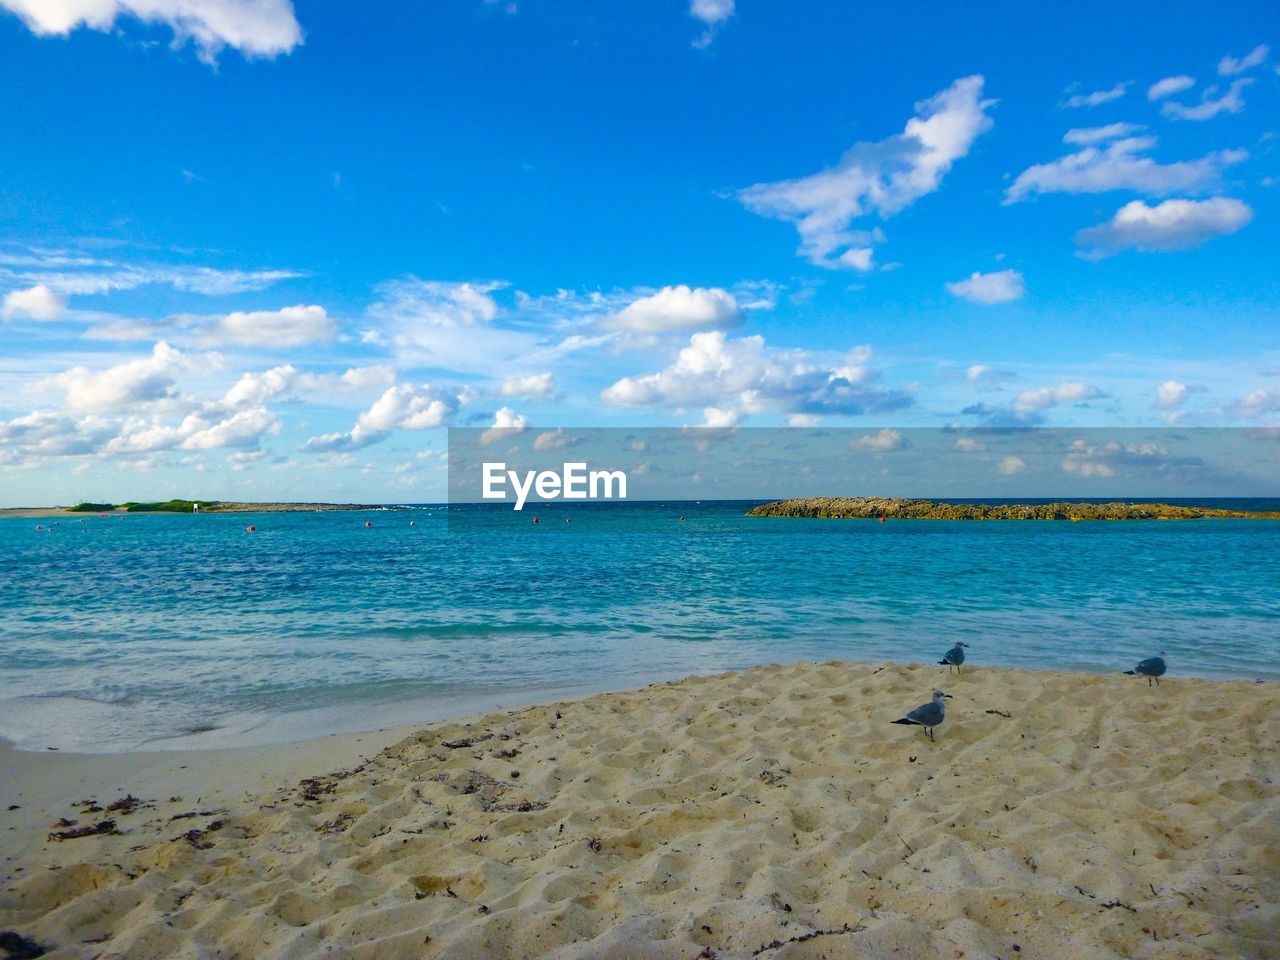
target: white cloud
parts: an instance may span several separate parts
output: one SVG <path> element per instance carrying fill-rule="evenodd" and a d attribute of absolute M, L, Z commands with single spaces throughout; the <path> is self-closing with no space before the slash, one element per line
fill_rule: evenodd
<path fill-rule="evenodd" d="M 1254 417 L 1269 413 L 1274 413 L 1280 411 L 1280 391 L 1258 388 L 1243 396 L 1237 405 L 1238 411 L 1243 416 Z"/>
<path fill-rule="evenodd" d="M 998 369 L 988 364 L 973 364 L 966 369 L 965 377 L 968 382 L 982 388 L 997 388 L 1000 382 L 1011 379 L 1015 376 L 1012 372 Z"/>
<path fill-rule="evenodd" d="M 668 286 L 649 296 L 638 298 L 601 324 L 606 329 L 644 333 L 682 332 L 703 329 L 725 329 L 741 323 L 742 312 L 734 296 L 721 288 L 693 288 L 683 284 L 675 286 Z"/>
<path fill-rule="evenodd" d="M 1180 407 L 1189 393 L 1190 389 L 1186 383 L 1171 379 L 1158 385 L 1156 391 L 1157 403 L 1162 409 L 1171 410 Z"/>
<path fill-rule="evenodd" d="M 1072 95 L 1065 101 L 1064 105 L 1069 108 L 1094 107 L 1123 97 L 1127 90 L 1129 82 L 1122 82 L 1109 89 L 1083 94 Z"/>
<path fill-rule="evenodd" d="M 99 371 L 93 371 L 84 366 L 77 366 L 37 384 L 40 389 L 54 388 L 64 391 L 66 407 L 71 411 L 99 413 L 126 410 L 139 405 L 174 399 L 175 376 L 190 362 L 183 354 L 166 343 L 156 343 L 150 356 L 133 360 Z"/>
<path fill-rule="evenodd" d="M 1007 190 L 1005 204 L 1017 202 L 1032 194 L 1063 193 L 1098 193 L 1121 189 L 1159 196 L 1181 191 L 1202 191 L 1218 185 L 1223 167 L 1245 160 L 1247 151 L 1229 150 L 1211 153 L 1197 160 L 1161 164 L 1144 154 L 1157 144 L 1156 137 L 1131 137 L 1116 141 L 1104 148 L 1091 146 L 1052 162 L 1032 166 L 1019 175 Z"/>
<path fill-rule="evenodd" d="M 519 414 L 509 407 L 503 406 L 496 412 L 494 421 L 491 427 L 483 432 L 480 437 L 480 444 L 487 444 L 515 436 L 523 432 L 528 426 L 528 418 Z"/>
<path fill-rule="evenodd" d="M 258 373 L 245 373 L 225 395 L 222 402 L 229 407 L 238 407 L 250 404 L 260 404 L 269 399 L 305 393 L 320 394 L 347 393 L 387 386 L 395 381 L 395 369 L 388 365 L 375 365 L 351 368 L 339 375 L 310 373 L 299 370 L 289 363 Z"/>
<path fill-rule="evenodd" d="M 1149 87 L 1147 93 L 1148 100 L 1155 101 L 1186 90 L 1195 85 L 1195 79 L 1188 75 L 1177 75 L 1164 78 L 1156 82 Z"/>
<path fill-rule="evenodd" d="M 553 376 L 549 371 L 545 373 L 514 377 L 504 380 L 500 386 L 499 392 L 501 396 L 548 400 L 553 398 L 555 394 L 555 384 Z"/>
<path fill-rule="evenodd" d="M 501 310 L 491 294 L 504 285 L 498 282 L 464 283 L 410 279 L 382 283 L 377 289 L 381 299 L 366 309 L 366 316 L 375 323 L 374 336 L 367 338 L 371 342 L 389 344 L 408 362 L 418 366 L 492 375 L 495 369 L 519 359 L 527 360 L 539 342 L 539 336 L 526 331 L 506 328 L 496 325 Z"/>
<path fill-rule="evenodd" d="M 1007 270 L 984 274 L 975 271 L 967 280 L 946 283 L 947 290 L 954 295 L 972 302 L 990 305 L 1010 302 L 1020 299 L 1026 290 L 1023 276 L 1018 270 L 1008 269 Z"/>
<path fill-rule="evenodd" d="M 1237 75 L 1262 64 L 1266 59 L 1269 53 L 1269 48 L 1265 43 L 1256 47 L 1242 58 L 1237 59 L 1229 55 L 1224 56 L 1218 65 L 1218 73 L 1222 76 L 1230 76 Z"/>
<path fill-rule="evenodd" d="M 232 46 L 247 56 L 271 57 L 289 52 L 302 42 L 302 30 L 295 17 L 291 0 L 0 0 L 0 5 L 16 14 L 36 35 L 66 35 L 81 25 L 104 32 L 111 31 L 119 17 L 132 17 L 147 23 L 165 24 L 173 30 L 175 45 L 190 41 L 195 44 L 202 60 L 213 62 L 224 47 Z"/>
<path fill-rule="evenodd" d="M 735 0 L 690 0 L 689 15 L 702 22 L 705 26 L 704 33 L 692 44 L 698 48 L 706 48 L 714 39 L 717 28 L 733 16 L 735 9 Z"/>
<path fill-rule="evenodd" d="M 278 348 L 298 346 L 304 344 L 331 340 L 337 332 L 337 325 L 322 306 L 297 305 L 273 311 L 232 312 L 216 320 L 204 333 L 209 342 Z"/>
<path fill-rule="evenodd" d="M 748 414 L 772 410 L 787 414 L 837 414 L 850 415 L 899 409 L 911 404 L 909 397 L 878 385 L 876 376 L 867 365 L 870 353 L 865 347 L 848 352 L 840 363 L 826 363 L 806 351 L 776 351 L 768 349 L 760 336 L 729 339 L 721 330 L 694 334 L 671 365 L 655 373 L 620 379 L 600 394 L 605 403 L 627 407 L 712 408 L 716 417 L 727 411 Z"/>
<path fill-rule="evenodd" d="M 1002 475 L 1011 476 L 1023 473 L 1027 470 L 1027 465 L 1023 459 L 1019 457 L 1010 455 L 1003 458 L 997 466 L 997 471 Z"/>
<path fill-rule="evenodd" d="M 955 161 L 965 156 L 977 138 L 994 124 L 986 111 L 995 101 L 981 99 L 983 77 L 975 75 L 957 80 L 948 88 L 916 106 L 916 115 L 907 122 L 903 133 L 878 142 L 861 142 L 849 150 L 836 167 L 794 180 L 757 184 L 740 191 L 737 198 L 753 213 L 795 224 L 801 238 L 798 252 L 816 265 L 831 268 L 868 269 L 871 265 L 871 248 L 884 237 L 879 231 L 852 231 L 852 222 L 873 212 L 886 219 L 937 189 Z"/>
<path fill-rule="evenodd" d="M 359 415 L 351 431 L 312 437 L 304 446 L 305 452 L 347 452 L 363 448 L 386 439 L 394 429 L 427 429 L 444 425 L 452 419 L 461 405 L 471 400 L 472 392 L 466 389 L 437 388 L 427 383 L 418 385 L 402 384 L 388 388 L 367 411 Z"/>
<path fill-rule="evenodd" d="M 1136 200 L 1124 205 L 1109 222 L 1079 231 L 1075 239 L 1086 258 L 1099 259 L 1130 248 L 1145 252 L 1184 250 L 1198 246 L 1213 237 L 1234 233 L 1249 224 L 1253 218 L 1253 209 L 1238 199 L 1217 197 L 1201 201 L 1180 199 L 1165 201 L 1153 207 Z"/>
<path fill-rule="evenodd" d="M 1064 472 L 1085 478 L 1107 478 L 1115 475 L 1115 469 L 1105 462 L 1095 462 L 1083 459 L 1078 455 L 1068 455 L 1063 461 L 1061 466 Z"/>
<path fill-rule="evenodd" d="M 737 426 L 742 420 L 744 415 L 742 411 L 715 407 L 706 407 L 703 412 L 703 426 L 709 428 L 725 429 Z"/>
<path fill-rule="evenodd" d="M 1102 126 L 1086 128 L 1071 128 L 1063 137 L 1063 141 L 1070 144 L 1086 146 L 1126 137 L 1143 129 L 1141 125 L 1123 122 L 1118 122 Z"/>
<path fill-rule="evenodd" d="M 981 452 L 987 449 L 986 444 L 978 440 L 966 437 L 962 437 L 956 441 L 955 450 L 962 452 Z"/>
<path fill-rule="evenodd" d="M 1105 396 L 1103 392 L 1097 388 L 1077 381 L 1064 381 L 1056 386 L 1049 386 L 1027 390 L 1018 394 L 1013 403 L 1013 410 L 1020 415 L 1032 414 L 1065 403 L 1078 403 Z"/>
<path fill-rule="evenodd" d="M 20 253 L 0 251 L 0 277 L 13 283 L 44 284 L 64 295 L 99 295 L 151 285 L 167 285 L 183 291 L 209 296 L 221 296 L 263 289 L 279 281 L 300 278 L 303 274 L 293 270 L 277 269 L 248 270 L 113 260 L 75 250 L 26 248 Z"/>
<path fill-rule="evenodd" d="M 884 428 L 877 433 L 860 436 L 850 442 L 850 446 L 857 451 L 881 453 L 897 451 L 905 448 L 907 443 L 901 432 L 890 428 Z"/>
<path fill-rule="evenodd" d="M 63 316 L 67 306 L 67 296 L 50 289 L 46 284 L 38 284 L 24 290 L 15 290 L 5 295 L 0 312 L 4 319 L 28 319 L 40 321 L 53 321 Z"/>
<path fill-rule="evenodd" d="M 576 445 L 582 441 L 580 437 L 569 434 L 561 427 L 555 430 L 541 433 L 535 439 L 533 446 L 534 451 L 560 450 Z"/>
<path fill-rule="evenodd" d="M 1184 105 L 1175 101 L 1167 101 L 1162 106 L 1162 113 L 1168 118 L 1201 121 L 1210 119 L 1224 113 L 1237 114 L 1243 111 L 1245 105 L 1242 95 L 1244 88 L 1253 83 L 1252 79 L 1246 78 L 1234 81 L 1222 95 L 1214 99 L 1218 88 L 1212 87 L 1206 89 L 1200 103 L 1193 106 Z"/>

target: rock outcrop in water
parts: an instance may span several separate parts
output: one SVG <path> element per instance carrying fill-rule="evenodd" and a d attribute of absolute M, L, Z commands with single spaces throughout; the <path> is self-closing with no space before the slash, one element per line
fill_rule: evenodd
<path fill-rule="evenodd" d="M 1106 503 L 1058 502 L 1043 504 L 1002 504 L 956 503 L 918 499 L 856 497 L 852 498 L 804 498 L 780 500 L 760 505 L 747 512 L 750 517 L 793 517 L 839 519 L 875 519 L 882 518 L 965 520 L 1183 520 L 1210 518 L 1280 519 L 1280 511 L 1249 511 L 1154 503 Z"/>

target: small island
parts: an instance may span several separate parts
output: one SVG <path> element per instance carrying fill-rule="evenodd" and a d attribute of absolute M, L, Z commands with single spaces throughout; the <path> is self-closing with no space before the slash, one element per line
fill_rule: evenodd
<path fill-rule="evenodd" d="M 1017 503 L 1007 504 L 957 503 L 919 499 L 868 497 L 832 498 L 785 499 L 759 505 L 749 511 L 746 516 L 837 519 L 870 519 L 891 518 L 937 520 L 1184 520 L 1214 518 L 1280 519 L 1280 511 L 1250 511 L 1156 503 L 1092 503 L 1067 501 L 1039 504 Z"/>
<path fill-rule="evenodd" d="M 69 507 L 28 507 L 0 508 L 0 517 L 46 517 L 85 514 L 152 513 L 268 513 L 383 510 L 404 509 L 398 506 L 378 504 L 307 502 L 237 502 L 229 501 L 172 499 L 167 501 L 154 501 L 146 502 L 128 501 L 120 504 L 85 501 Z"/>

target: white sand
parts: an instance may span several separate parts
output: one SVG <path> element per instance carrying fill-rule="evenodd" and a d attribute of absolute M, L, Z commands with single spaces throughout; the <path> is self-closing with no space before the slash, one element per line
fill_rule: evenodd
<path fill-rule="evenodd" d="M 240 751 L 104 757 L 5 754 L 0 801 L 24 804 L 0 828 L 0 925 L 54 948 L 52 957 L 653 958 L 1135 958 L 1272 957 L 1280 952 L 1280 688 L 1273 684 L 1169 679 L 1158 689 L 1137 678 L 974 668 L 950 679 L 940 667 L 801 663 L 667 684 L 405 731 Z M 69 806 L 94 791 L 104 804 L 126 791 L 157 805 L 114 817 L 123 835 L 50 842 L 43 837 L 60 815 L 86 823 L 103 818 Z M 955 695 L 936 743 L 890 720 L 926 699 L 936 684 Z M 341 768 L 397 739 L 351 773 L 298 787 L 298 776 Z M 212 812 L 177 822 L 168 818 L 187 809 Z"/>

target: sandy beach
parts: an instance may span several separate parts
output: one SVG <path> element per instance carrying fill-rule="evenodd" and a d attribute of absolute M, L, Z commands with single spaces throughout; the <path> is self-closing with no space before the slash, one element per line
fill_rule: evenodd
<path fill-rule="evenodd" d="M 976 668 L 948 677 L 941 666 L 804 663 L 760 668 L 442 723 L 270 748 L 103 756 L 4 753 L 0 832 L 0 927 L 43 945 L 51 957 L 652 958 L 1136 958 L 1275 957 L 1280 940 L 1280 690 L 1273 684 L 1169 678 L 1157 689 L 1140 678 Z M 891 722 L 937 686 L 954 695 L 936 741 Z M 107 821 L 119 832 L 59 840 L 50 835 Z"/>

